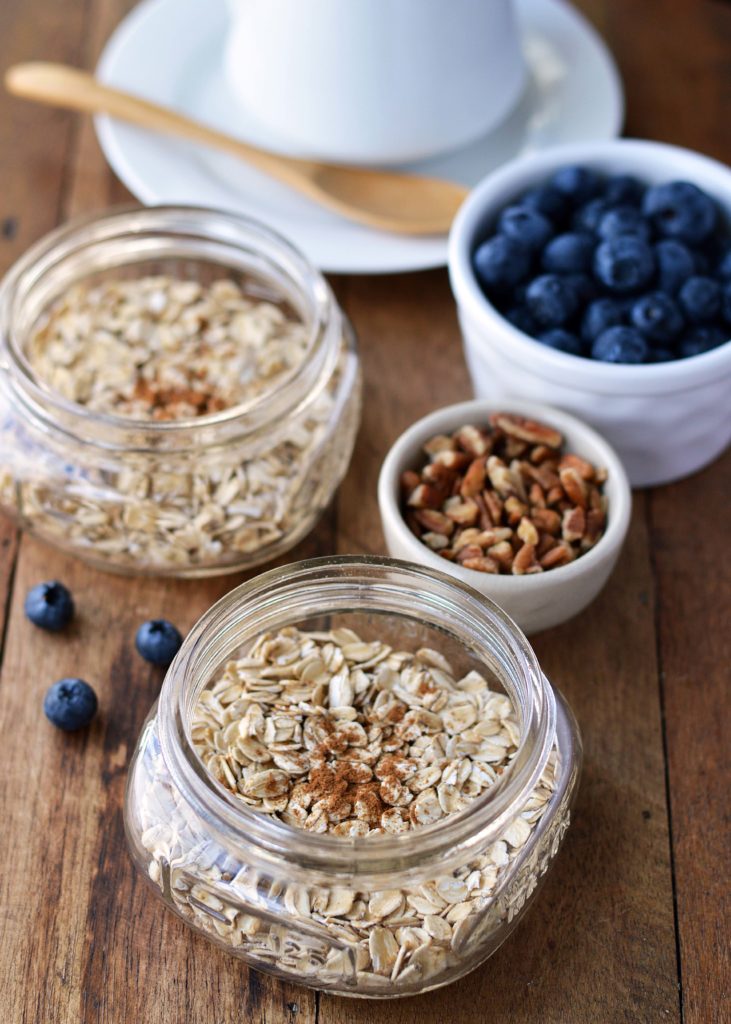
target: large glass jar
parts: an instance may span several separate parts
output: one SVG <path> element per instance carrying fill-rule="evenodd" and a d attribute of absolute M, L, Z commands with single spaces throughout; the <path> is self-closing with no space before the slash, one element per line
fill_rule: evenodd
<path fill-rule="evenodd" d="M 348 556 L 313 560 L 274 569 L 235 589 L 204 615 L 189 635 L 167 675 L 159 698 L 142 731 L 129 773 L 125 811 L 126 830 L 133 859 L 163 901 L 193 927 L 253 967 L 308 986 L 352 996 L 387 997 L 414 994 L 449 983 L 479 965 L 505 940 L 533 899 L 567 829 L 580 766 L 580 742 L 573 714 L 545 678 L 525 637 L 496 605 L 459 581 L 431 569 L 384 558 Z M 250 808 L 212 777 L 195 752 L 189 723 L 200 694 L 227 662 L 248 652 L 257 637 L 289 626 L 322 631 L 347 626 L 367 641 L 377 639 L 404 651 L 426 646 L 443 654 L 459 673 L 477 670 L 511 701 L 516 713 L 519 735 L 513 760 L 493 786 L 460 811 L 402 834 L 346 838 L 306 831 Z M 373 898 L 403 908 L 372 920 Z M 439 903 L 438 909 L 420 900 L 419 894 Z"/>
<path fill-rule="evenodd" d="M 7 274 L 0 289 L 0 506 L 25 528 L 102 568 L 155 575 L 198 576 L 238 570 L 272 559 L 293 546 L 310 530 L 346 472 L 361 411 L 359 366 L 354 336 L 324 277 L 282 238 L 253 221 L 223 212 L 187 207 L 161 207 L 118 211 L 77 221 L 52 233 L 31 248 Z M 279 304 L 305 325 L 308 334 L 306 357 L 265 394 L 242 405 L 194 418 L 166 421 L 127 419 L 70 402 L 38 380 L 26 355 L 30 336 L 48 308 L 74 284 L 159 275 L 208 285 L 222 279 L 234 281 L 245 294 Z"/>

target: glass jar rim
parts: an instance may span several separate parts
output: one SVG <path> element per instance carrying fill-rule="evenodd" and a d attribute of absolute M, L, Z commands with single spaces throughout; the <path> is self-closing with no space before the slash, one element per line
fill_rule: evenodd
<path fill-rule="evenodd" d="M 160 695 L 157 715 L 162 756 L 177 789 L 209 826 L 267 857 L 276 857 L 323 872 L 344 875 L 376 874 L 385 870 L 408 870 L 462 851 L 478 850 L 501 835 L 533 791 L 546 765 L 556 737 L 556 706 L 552 688 L 541 671 L 531 645 L 513 621 L 490 599 L 450 575 L 417 564 L 379 556 L 346 555 L 312 559 L 274 568 L 235 588 L 210 608 L 193 627 L 167 674 Z M 521 680 L 522 735 L 517 752 L 498 783 L 459 812 L 407 833 L 350 839 L 303 830 L 246 807 L 215 780 L 199 758 L 190 739 L 189 724 L 192 701 L 211 679 L 199 670 L 207 657 L 219 666 L 243 640 L 236 635 L 243 620 L 249 622 L 251 638 L 261 631 L 277 603 L 300 594 L 303 609 L 306 588 L 322 593 L 329 585 L 332 598 L 342 586 L 344 603 L 329 611 L 376 611 L 380 607 L 367 594 L 398 596 L 398 587 L 408 583 L 434 613 L 455 615 L 453 629 L 407 610 L 406 614 L 452 634 L 455 639 L 465 644 L 465 629 L 472 630 L 470 652 L 493 662 L 495 652 L 488 648 L 490 634 L 513 661 Z M 327 613 L 325 608 L 300 612 L 300 618 Z M 297 614 L 290 615 L 287 624 L 296 625 Z M 388 583 L 389 572 L 397 579 Z"/>
<path fill-rule="evenodd" d="M 338 354 L 333 341 L 338 339 L 342 315 L 325 278 L 289 240 L 254 218 L 219 209 L 180 204 L 143 207 L 127 204 L 94 214 L 76 217 L 42 237 L 11 266 L 0 283 L 0 368 L 8 372 L 20 400 L 40 420 L 104 447 L 106 442 L 126 447 L 129 436 L 145 435 L 149 440 L 142 448 L 154 448 L 170 442 L 195 442 L 197 437 L 227 428 L 239 438 L 260 431 L 310 401 L 317 385 L 330 375 Z M 38 381 L 13 329 L 16 303 L 24 301 L 46 274 L 83 251 L 121 239 L 127 246 L 153 235 L 178 237 L 181 242 L 228 246 L 231 251 L 254 252 L 272 268 L 280 272 L 307 297 L 309 305 L 309 333 L 306 357 L 272 389 L 244 403 L 202 416 L 165 421 L 124 417 L 92 410 L 70 400 Z M 155 257 L 149 249 L 134 259 L 125 259 L 121 252 L 117 265 L 121 267 Z M 196 254 L 193 258 L 215 262 L 214 252 Z M 219 263 L 227 265 L 219 253 Z"/>

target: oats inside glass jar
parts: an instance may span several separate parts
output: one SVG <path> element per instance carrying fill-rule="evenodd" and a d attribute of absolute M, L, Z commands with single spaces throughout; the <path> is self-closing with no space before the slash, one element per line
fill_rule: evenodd
<path fill-rule="evenodd" d="M 160 275 L 126 279 L 122 278 L 72 286 L 47 310 L 28 342 L 25 356 L 40 382 L 69 400 L 97 412 L 138 420 L 178 420 L 213 414 L 260 398 L 278 387 L 305 359 L 308 347 L 308 330 L 286 307 L 248 294 L 234 280 L 222 279 L 209 284 Z"/>
<path fill-rule="evenodd" d="M 459 679 L 444 655 L 426 646 L 413 652 L 395 649 L 377 639 L 366 643 L 350 628 L 338 628 L 323 632 L 304 632 L 289 626 L 274 634 L 263 634 L 246 656 L 229 662 L 214 683 L 201 694 L 193 717 L 191 736 L 199 756 L 216 779 L 250 807 L 306 830 L 346 837 L 360 837 L 412 830 L 463 810 L 496 782 L 517 752 L 520 728 L 512 702 L 505 694 L 492 690 L 483 675 L 473 669 Z M 528 835 L 531 827 L 521 820 L 518 826 Z"/>

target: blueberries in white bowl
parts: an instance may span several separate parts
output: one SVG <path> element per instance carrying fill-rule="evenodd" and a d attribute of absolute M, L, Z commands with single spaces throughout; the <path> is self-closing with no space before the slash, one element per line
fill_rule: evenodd
<path fill-rule="evenodd" d="M 483 238 L 472 254 L 473 271 L 486 297 L 517 329 L 556 351 L 609 363 L 654 364 L 693 357 L 724 344 L 731 334 L 731 240 L 714 199 L 690 181 L 675 181 L 649 186 L 630 175 L 601 175 L 589 167 L 563 166 L 543 183 L 526 191 L 502 210 L 492 233 Z"/>

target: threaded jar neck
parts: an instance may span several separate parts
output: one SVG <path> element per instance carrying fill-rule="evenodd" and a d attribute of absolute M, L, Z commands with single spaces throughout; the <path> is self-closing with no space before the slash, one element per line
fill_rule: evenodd
<path fill-rule="evenodd" d="M 331 377 L 338 360 L 343 336 L 343 319 L 326 280 L 295 248 L 273 231 L 251 219 L 221 211 L 180 205 L 143 208 L 120 208 L 109 213 L 76 219 L 44 237 L 17 261 L 0 284 L 0 364 L 16 405 L 44 426 L 95 446 L 140 451 L 177 451 L 263 435 L 283 419 L 294 416 L 313 401 Z M 309 330 L 306 357 L 269 391 L 247 402 L 209 415 L 170 421 L 135 420 L 92 411 L 62 397 L 38 381 L 26 357 L 26 342 L 44 311 L 72 285 L 137 270 L 138 274 L 171 273 L 186 278 L 186 265 L 198 279 L 202 264 L 213 277 L 233 275 L 254 283 L 268 300 L 290 305 Z"/>

